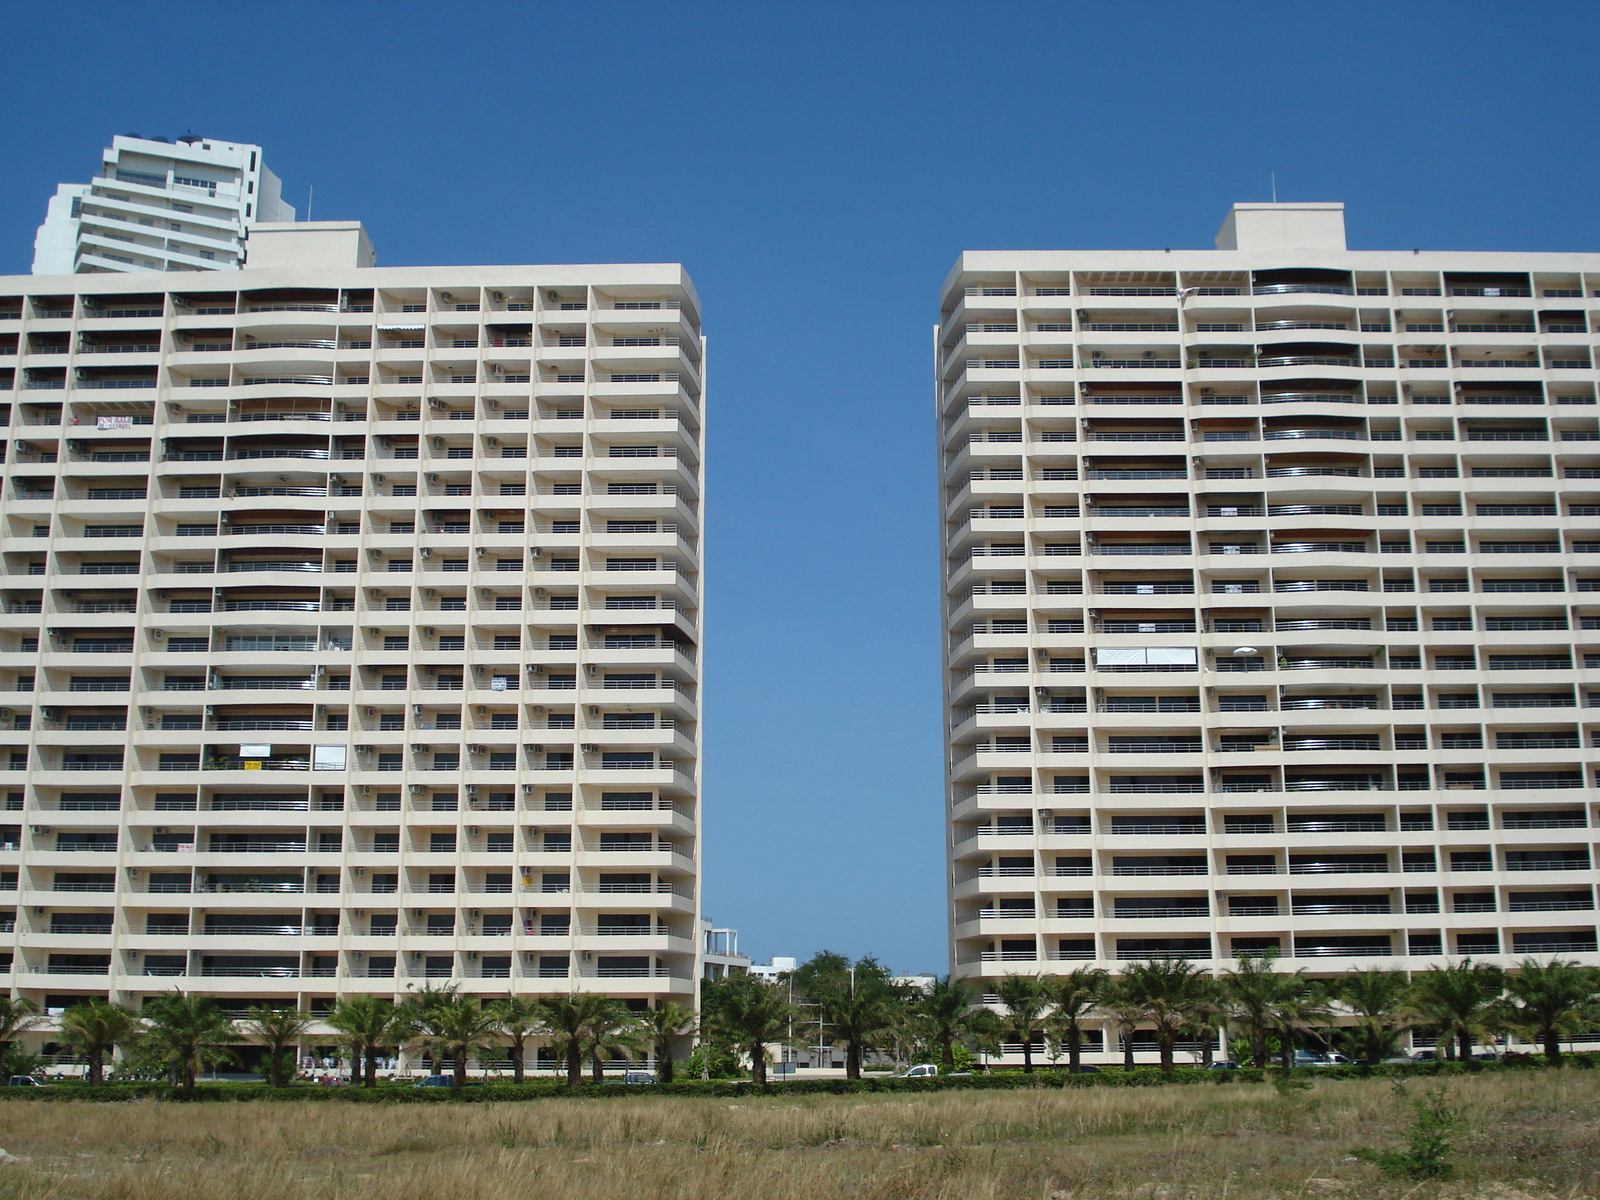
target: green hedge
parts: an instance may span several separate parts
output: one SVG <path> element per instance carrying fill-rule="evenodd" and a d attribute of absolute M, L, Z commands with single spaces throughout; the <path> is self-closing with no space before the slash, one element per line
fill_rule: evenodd
<path fill-rule="evenodd" d="M 1169 1074 L 1155 1067 L 1143 1066 L 1131 1070 L 1104 1068 L 1098 1073 L 1073 1075 L 1060 1068 L 1040 1069 L 1031 1074 L 1013 1070 L 958 1076 L 906 1079 L 884 1076 L 852 1080 L 833 1078 L 772 1082 L 761 1088 L 750 1081 L 692 1080 L 663 1085 L 583 1084 L 571 1089 L 558 1079 L 545 1078 L 520 1084 L 506 1082 L 476 1083 L 459 1091 L 447 1088 L 417 1088 L 407 1083 L 382 1083 L 374 1089 L 297 1084 L 279 1090 L 260 1083 L 201 1084 L 189 1095 L 162 1082 L 115 1083 L 94 1087 L 70 1081 L 37 1088 L 0 1088 L 0 1099 L 19 1101 L 98 1101 L 166 1100 L 187 1102 L 254 1101 L 408 1104 L 505 1102 L 565 1097 L 594 1099 L 643 1096 L 741 1098 L 757 1096 L 850 1095 L 877 1093 L 925 1093 L 942 1091 L 1165 1086 L 1176 1084 L 1259 1084 L 1275 1072 L 1252 1068 L 1216 1071 L 1181 1066 Z M 1306 1079 L 1397 1078 L 1550 1069 L 1542 1058 L 1520 1057 L 1503 1062 L 1390 1064 L 1297 1069 L 1292 1073 Z M 1576 1054 L 1563 1057 L 1564 1065 L 1582 1070 L 1600 1067 L 1600 1055 Z"/>

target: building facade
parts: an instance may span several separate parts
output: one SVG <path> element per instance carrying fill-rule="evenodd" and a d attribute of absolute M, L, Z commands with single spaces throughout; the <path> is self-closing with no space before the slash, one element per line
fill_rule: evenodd
<path fill-rule="evenodd" d="M 1374 964 L 1418 970 L 1447 956 L 1505 961 L 1552 954 L 1596 964 L 1595 860 L 1600 729 L 1600 444 L 1593 348 L 1600 314 L 1600 255 L 1347 251 L 1341 205 L 1236 205 L 1212 251 L 964 253 L 946 281 L 935 339 L 945 587 L 951 969 L 977 982 L 1178 954 L 1215 969 L 1268 949 L 1319 974 Z"/>
<path fill-rule="evenodd" d="M 118 135 L 104 151 L 100 173 L 89 184 L 61 184 L 48 204 L 47 215 L 36 236 L 32 274 L 225 270 L 242 268 L 246 259 L 248 230 L 259 222 L 293 222 L 296 210 L 282 201 L 280 179 L 264 165 L 261 147 L 190 136 L 174 141 Z"/>
<path fill-rule="evenodd" d="M 473 995 L 604 990 L 639 1008 L 662 998 L 694 1003 L 698 972 L 700 536 L 704 351 L 695 289 L 678 265 L 364 268 L 360 228 L 330 224 L 270 231 L 268 260 L 303 263 L 188 282 L 160 274 L 0 278 L 0 408 L 6 415 L 0 680 L 5 816 L 0 852 L 4 982 L 51 1010 L 94 995 L 133 1005 L 172 987 L 211 993 L 233 1008 L 279 999 L 318 1013 L 340 997 L 452 984 Z"/>

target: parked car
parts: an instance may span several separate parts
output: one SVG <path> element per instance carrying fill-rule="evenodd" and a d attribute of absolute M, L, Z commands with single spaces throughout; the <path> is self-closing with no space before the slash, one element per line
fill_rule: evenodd
<path fill-rule="evenodd" d="M 1212 1070 L 1232 1070 L 1239 1069 L 1239 1064 L 1229 1060 L 1215 1060 L 1205 1069 Z"/>
<path fill-rule="evenodd" d="M 1350 1060 L 1341 1054 L 1301 1050 L 1296 1050 L 1294 1058 L 1294 1065 L 1298 1067 L 1329 1067 L 1350 1064 Z"/>
<path fill-rule="evenodd" d="M 14 1075 L 9 1078 L 9 1086 L 16 1087 L 39 1087 L 46 1085 L 32 1076 L 24 1075 Z"/>
<path fill-rule="evenodd" d="M 930 1078 L 942 1075 L 963 1076 L 969 1076 L 972 1072 L 945 1072 L 936 1064 L 915 1064 L 893 1078 Z"/>
<path fill-rule="evenodd" d="M 451 1077 L 444 1075 L 430 1075 L 413 1084 L 415 1088 L 446 1088 L 452 1085 Z"/>

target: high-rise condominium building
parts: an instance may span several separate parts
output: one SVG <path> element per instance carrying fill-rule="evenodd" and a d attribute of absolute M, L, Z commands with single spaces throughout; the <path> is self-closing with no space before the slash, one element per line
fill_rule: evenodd
<path fill-rule="evenodd" d="M 248 230 L 258 223 L 293 222 L 296 210 L 282 201 L 280 179 L 263 164 L 261 147 L 190 136 L 175 141 L 118 135 L 104 152 L 101 172 L 89 185 L 61 184 L 49 203 L 46 219 L 35 237 L 34 275 L 111 272 L 236 270 L 246 263 Z"/>
<path fill-rule="evenodd" d="M 1 983 L 51 1009 L 94 994 L 132 1004 L 171 987 L 214 993 L 235 1008 L 271 998 L 319 1012 L 337 997 L 451 983 L 474 995 L 602 990 L 634 1004 L 696 996 L 703 347 L 697 294 L 679 265 L 374 268 L 360 226 L 328 223 L 256 230 L 257 268 L 198 281 L 129 275 L 0 278 L 0 412 L 9 423 L 1 513 L 0 730 L 4 829 L 0 831 Z"/>
<path fill-rule="evenodd" d="M 1600 255 L 1347 251 L 1340 204 L 1247 204 L 1234 207 L 1212 251 L 966 252 L 945 283 L 936 346 L 944 537 L 950 929 L 954 971 L 978 981 L 1176 955 L 1216 968 L 1267 949 L 1319 974 L 1372 965 L 1420 969 L 1447 956 L 1506 961 L 1551 954 L 1596 963 L 1595 865 L 1600 749 L 1600 443 L 1593 344 L 1600 321 Z"/>

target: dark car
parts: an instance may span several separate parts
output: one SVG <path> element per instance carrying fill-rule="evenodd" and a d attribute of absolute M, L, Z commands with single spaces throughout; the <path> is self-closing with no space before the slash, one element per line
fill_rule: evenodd
<path fill-rule="evenodd" d="M 1239 1069 L 1239 1064 L 1229 1060 L 1215 1060 L 1205 1069 L 1212 1070 L 1234 1070 Z"/>

